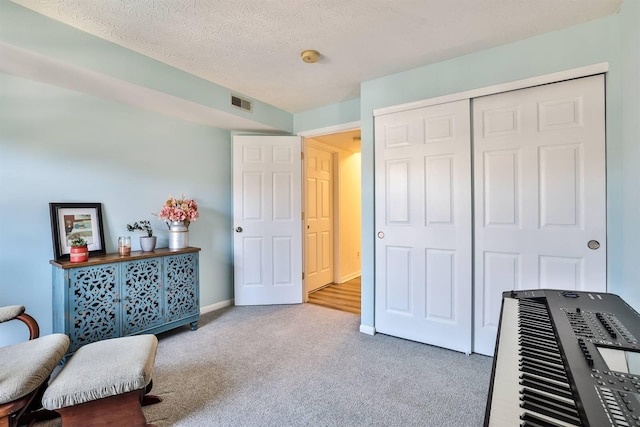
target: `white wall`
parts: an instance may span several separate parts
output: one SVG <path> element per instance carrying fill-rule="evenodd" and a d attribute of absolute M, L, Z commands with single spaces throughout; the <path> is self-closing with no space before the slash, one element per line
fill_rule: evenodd
<path fill-rule="evenodd" d="M 340 283 L 354 278 L 361 275 L 361 202 L 361 180 L 360 153 L 352 153 L 344 151 L 339 153 L 340 215 Z"/>

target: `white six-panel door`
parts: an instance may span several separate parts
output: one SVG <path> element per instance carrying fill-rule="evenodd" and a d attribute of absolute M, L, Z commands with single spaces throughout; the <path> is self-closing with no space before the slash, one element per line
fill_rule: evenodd
<path fill-rule="evenodd" d="M 471 351 L 472 304 L 471 269 L 471 177 L 469 100 L 451 103 L 375 117 L 376 143 L 375 151 L 376 243 L 375 327 L 378 332 L 444 347 L 467 353 Z"/>
<path fill-rule="evenodd" d="M 296 136 L 234 136 L 233 141 L 233 199 L 234 233 L 234 297 L 236 305 L 252 305 L 301 303 L 303 295 L 302 286 L 301 151 L 301 138 Z"/>
<path fill-rule="evenodd" d="M 473 99 L 474 146 L 475 290 L 474 352 L 493 355 L 503 290 L 542 288 L 606 291 L 605 117 L 604 100 L 604 76 L 589 77 Z"/>
<path fill-rule="evenodd" d="M 310 292 L 333 282 L 334 269 L 333 218 L 333 153 L 307 145 L 305 149 L 305 169 L 306 173 L 305 198 L 306 247 L 305 256 L 306 267 L 305 272 L 306 291 Z"/>

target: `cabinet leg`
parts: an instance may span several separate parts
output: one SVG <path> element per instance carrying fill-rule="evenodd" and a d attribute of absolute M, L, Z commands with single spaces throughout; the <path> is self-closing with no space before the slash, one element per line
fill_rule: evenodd
<path fill-rule="evenodd" d="M 191 331 L 193 331 L 197 330 L 198 326 L 198 321 L 195 321 L 190 323 L 191 329 Z"/>

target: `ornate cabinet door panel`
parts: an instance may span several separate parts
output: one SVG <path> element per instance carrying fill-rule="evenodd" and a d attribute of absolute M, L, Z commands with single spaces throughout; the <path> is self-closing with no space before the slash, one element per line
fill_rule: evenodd
<path fill-rule="evenodd" d="M 168 256 L 164 258 L 164 268 L 165 322 L 169 322 L 185 318 L 199 313 L 198 259 L 197 254 L 190 253 L 172 256 Z"/>
<path fill-rule="evenodd" d="M 119 265 L 114 263 L 84 267 L 71 270 L 69 280 L 69 298 L 71 310 L 68 314 L 68 332 L 71 342 L 69 349 L 70 353 L 85 344 L 101 340 L 113 338 L 120 336 L 120 297 L 118 279 Z"/>
<path fill-rule="evenodd" d="M 162 291 L 162 258 L 150 258 L 128 262 L 121 263 L 122 320 L 122 334 L 127 335 L 136 333 L 163 324 L 162 304 L 163 300 Z"/>

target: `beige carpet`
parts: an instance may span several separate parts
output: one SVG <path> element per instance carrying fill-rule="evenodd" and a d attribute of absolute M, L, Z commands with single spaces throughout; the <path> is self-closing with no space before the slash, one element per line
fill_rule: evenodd
<path fill-rule="evenodd" d="M 154 376 L 154 393 L 163 397 L 164 402 L 143 408 L 148 421 L 160 427 L 177 426 L 407 426 L 467 427 L 482 425 L 492 360 L 485 356 L 463 354 L 383 335 L 369 336 L 358 332 L 360 317 L 352 314 L 308 304 L 284 306 L 230 307 L 203 316 L 198 330 L 193 332 L 186 327 L 159 335 L 160 340 Z M 59 420 L 37 424 L 42 427 L 60 426 Z"/>

